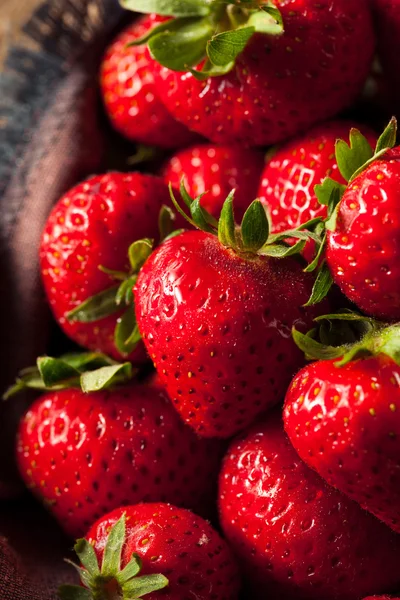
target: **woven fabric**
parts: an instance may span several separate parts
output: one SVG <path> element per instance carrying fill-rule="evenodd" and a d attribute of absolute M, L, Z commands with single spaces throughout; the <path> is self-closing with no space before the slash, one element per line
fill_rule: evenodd
<path fill-rule="evenodd" d="M 77 180 L 102 168 L 103 147 L 97 113 L 99 103 L 95 76 L 102 49 L 121 19 L 122 11 L 116 0 L 50 0 L 38 9 L 24 29 L 25 35 L 36 42 L 37 50 L 32 50 L 32 44 L 12 48 L 0 77 L 0 266 L 1 271 L 0 352 L 2 363 L 0 374 L 0 392 L 13 381 L 19 369 L 34 363 L 36 356 L 47 349 L 51 322 L 39 279 L 37 249 L 45 220 L 54 202 Z M 64 539 L 55 524 L 28 496 L 20 500 L 13 500 L 20 487 L 13 460 L 16 425 L 29 399 L 22 397 L 0 404 L 0 499 L 0 564 L 0 600 L 55 600 L 57 585 L 71 577 L 71 568 L 63 563 L 62 558 L 72 544 Z"/>

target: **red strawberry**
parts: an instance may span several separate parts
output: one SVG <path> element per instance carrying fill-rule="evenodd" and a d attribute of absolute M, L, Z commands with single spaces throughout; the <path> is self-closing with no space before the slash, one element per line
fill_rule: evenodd
<path fill-rule="evenodd" d="M 258 196 L 263 203 L 267 206 L 273 219 L 274 231 L 279 232 L 296 227 L 316 217 L 327 217 L 327 207 L 319 202 L 313 188 L 328 176 L 342 184 L 346 183 L 338 168 L 335 155 L 335 144 L 338 138 L 347 137 L 352 125 L 345 121 L 333 121 L 316 127 L 305 135 L 287 143 L 278 150 L 267 164 L 264 170 Z M 376 145 L 377 136 L 365 126 L 360 128 L 367 133 L 368 139 Z M 312 250 L 311 246 L 306 255 L 310 255 Z"/>
<path fill-rule="evenodd" d="M 366 600 L 400 600 L 400 598 L 398 597 L 390 596 L 384 595 L 386 596 L 371 596 L 367 598 L 363 599 Z"/>
<path fill-rule="evenodd" d="M 128 270 L 128 249 L 131 243 L 139 238 L 158 238 L 158 216 L 162 205 L 170 203 L 168 189 L 160 178 L 148 175 L 112 173 L 94 177 L 72 189 L 57 203 L 49 217 L 43 234 L 40 251 L 42 277 L 50 305 L 57 320 L 65 332 L 80 345 L 89 349 L 103 352 L 118 359 L 124 354 L 115 345 L 114 332 L 118 318 L 122 313 L 115 304 L 103 306 L 104 310 L 97 307 L 95 316 L 110 315 L 95 321 L 86 315 L 80 320 L 68 320 L 67 314 L 88 299 L 115 287 L 115 282 L 110 275 L 101 271 L 99 265 L 118 271 Z M 142 360 L 144 356 L 143 346 L 128 356 L 134 360 Z"/>
<path fill-rule="evenodd" d="M 60 591 L 61 598 L 67 600 L 94 600 L 98 598 L 137 598 L 173 600 L 237 600 L 239 592 L 238 568 L 228 546 L 206 521 L 187 510 L 180 509 L 171 505 L 159 504 L 140 504 L 116 510 L 99 520 L 89 531 L 86 538 L 78 541 L 75 548 L 83 567 L 81 578 L 84 586 L 88 588 L 84 596 L 82 587 L 63 586 Z"/>
<path fill-rule="evenodd" d="M 400 319 L 400 214 L 398 208 L 399 199 L 400 157 L 400 147 L 389 151 L 383 156 L 377 159 L 350 183 L 340 202 L 335 222 L 331 224 L 327 232 L 327 262 L 334 280 L 339 286 L 344 294 L 362 310 L 375 317 L 394 321 Z"/>
<path fill-rule="evenodd" d="M 310 310 L 303 307 L 313 284 L 312 277 L 304 273 L 300 262 L 291 257 L 281 260 L 273 257 L 293 252 L 293 248 L 268 244 L 268 223 L 264 209 L 259 201 L 252 202 L 243 219 L 241 229 L 235 229 L 231 196 L 224 205 L 218 227 L 218 238 L 214 226 L 206 224 L 211 218 L 199 210 L 197 200 L 192 203 L 192 216 L 210 232 L 190 231 L 168 240 L 157 249 L 141 269 L 135 290 L 137 321 L 146 346 L 175 407 L 185 421 L 201 435 L 209 437 L 229 437 L 252 422 L 257 415 L 279 402 L 293 374 L 301 364 L 299 353 L 291 337 L 291 329 L 295 324 L 306 325 L 312 317 Z"/>
<path fill-rule="evenodd" d="M 159 96 L 169 110 L 179 121 L 213 141 L 221 144 L 240 142 L 252 146 L 261 146 L 281 141 L 307 129 L 315 123 L 332 117 L 353 102 L 362 89 L 369 71 L 374 50 L 374 35 L 369 7 L 365 0 L 323 0 L 317 3 L 313 0 L 275 0 L 274 5 L 263 3 L 264 12 L 244 4 L 223 10 L 220 3 L 210 3 L 206 1 L 195 3 L 188 18 L 172 22 L 168 31 L 155 31 L 149 45 L 152 54 L 161 65 L 157 85 Z M 182 17 L 179 6 L 175 8 L 172 2 L 163 2 L 163 13 Z M 265 8 L 274 19 L 269 21 Z M 189 72 L 191 66 L 195 71 Z"/>
<path fill-rule="evenodd" d="M 183 177 L 190 195 L 196 197 L 208 191 L 200 202 L 214 217 L 219 217 L 224 201 L 231 190 L 235 188 L 235 206 L 238 216 L 242 217 L 252 200 L 256 197 L 260 178 L 264 164 L 264 157 L 262 153 L 254 150 L 244 150 L 240 147 L 230 146 L 198 145 L 181 151 L 172 157 L 164 167 L 164 178 L 167 183 L 171 183 L 178 190 Z"/>
<path fill-rule="evenodd" d="M 382 64 L 383 64 L 385 75 L 391 87 L 391 91 L 399 101 L 400 97 L 399 57 L 400 49 L 400 6 L 397 0 L 371 0 L 372 7 L 375 12 L 375 19 L 378 42 L 378 48 Z"/>
<path fill-rule="evenodd" d="M 311 359 L 330 355 L 333 360 L 320 360 L 307 366 L 296 377 L 287 391 L 285 409 L 285 428 L 300 457 L 331 484 L 360 504 L 396 531 L 400 533 L 400 477 L 399 472 L 400 438 L 400 327 L 395 325 L 386 329 L 379 324 L 373 326 L 368 322 L 368 329 L 364 338 L 351 347 L 326 348 L 318 342 L 300 334 L 295 337 Z"/>
<path fill-rule="evenodd" d="M 94 521 L 107 512 L 117 507 L 143 501 L 170 501 L 208 515 L 212 508 L 214 488 L 219 465 L 220 447 L 218 442 L 201 440 L 181 422 L 161 387 L 154 385 L 132 385 L 89 394 L 73 389 L 50 392 L 37 400 L 20 423 L 17 456 L 21 474 L 29 488 L 45 503 L 67 533 L 72 536 L 82 535 Z"/>
<path fill-rule="evenodd" d="M 141 18 L 129 26 L 108 48 L 102 62 L 100 80 L 103 99 L 108 115 L 115 129 L 130 140 L 149 145 L 159 146 L 163 148 L 176 148 L 190 143 L 196 136 L 188 131 L 186 127 L 176 121 L 159 100 L 154 77 L 154 62 L 145 46 L 129 46 L 129 44 L 145 35 L 149 30 L 160 23 L 162 19 L 152 14 Z"/>
<path fill-rule="evenodd" d="M 329 486 L 301 461 L 283 431 L 280 413 L 257 425 L 239 439 L 234 441 L 225 459 L 220 479 L 220 511 L 223 530 L 232 548 L 246 569 L 252 591 L 251 598 L 263 600 L 267 597 L 277 600 L 356 600 L 369 593 L 381 593 L 393 589 L 399 581 L 397 567 L 400 538 L 353 502 Z"/>

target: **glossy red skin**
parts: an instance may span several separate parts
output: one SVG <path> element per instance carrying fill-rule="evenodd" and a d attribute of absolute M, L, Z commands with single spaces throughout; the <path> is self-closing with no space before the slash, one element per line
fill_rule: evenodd
<path fill-rule="evenodd" d="M 82 346 L 91 350 L 103 352 L 118 360 L 123 358 L 114 343 L 114 331 L 119 313 L 112 315 L 93 323 L 68 322 L 66 314 L 85 300 L 116 284 L 107 274 L 99 270 L 99 265 L 121 271 L 129 271 L 128 248 L 133 241 L 144 238 L 158 239 L 158 216 L 162 204 L 170 204 L 169 193 L 161 178 L 137 173 L 130 174 L 112 173 L 94 177 L 70 190 L 55 206 L 48 219 L 42 238 L 40 250 L 41 272 L 49 303 L 56 319 L 67 335 Z M 146 358 L 142 344 L 128 357 L 135 362 L 142 361 Z"/>
<path fill-rule="evenodd" d="M 273 232 L 279 232 L 298 227 L 314 217 L 327 217 L 327 207 L 319 203 L 314 190 L 315 186 L 323 181 L 328 176 L 340 183 L 347 184 L 338 169 L 335 154 L 335 143 L 339 138 L 348 141 L 351 128 L 355 127 L 361 131 L 375 148 L 377 138 L 376 134 L 367 127 L 345 121 L 332 121 L 316 127 L 306 134 L 287 143 L 277 150 L 265 167 L 258 192 L 258 197 L 268 208 L 272 218 Z M 307 246 L 306 257 L 311 260 L 314 243 Z"/>
<path fill-rule="evenodd" d="M 344 294 L 362 310 L 368 314 L 384 320 L 400 320 L 400 213 L 398 209 L 400 196 L 400 146 L 387 153 L 383 159 L 375 162 L 350 184 L 340 203 L 335 231 L 328 231 L 327 242 L 327 260 L 335 281 L 339 286 Z"/>
<path fill-rule="evenodd" d="M 379 518 L 395 531 L 400 532 L 400 480 L 399 467 L 400 445 L 400 367 L 392 360 L 382 355 L 351 362 L 341 368 L 335 367 L 335 361 L 320 361 L 307 366 L 296 376 L 287 393 L 284 414 L 285 428 L 295 448 L 303 460 L 334 486 Z"/>
<path fill-rule="evenodd" d="M 398 588 L 399 576 L 397 567 L 400 538 L 353 502 L 329 486 L 300 460 L 283 430 L 280 412 L 256 425 L 248 432 L 233 442 L 224 461 L 220 479 L 220 513 L 223 532 L 228 542 L 245 567 L 252 592 L 251 598 L 257 600 L 321 600 L 360 600 L 368 593 L 380 593 Z"/>
<path fill-rule="evenodd" d="M 162 388 L 154 385 L 132 385 L 109 391 L 85 394 L 77 390 L 67 390 L 45 394 L 34 403 L 21 422 L 18 435 L 17 458 L 21 475 L 30 489 L 48 508 L 71 537 L 82 536 L 97 518 L 118 507 L 139 502 L 164 501 L 190 508 L 206 516 L 213 514 L 216 483 L 221 453 L 220 442 L 199 439 L 179 418 Z"/>
<path fill-rule="evenodd" d="M 169 580 L 169 586 L 163 590 L 146 595 L 146 600 L 183 600 L 187 598 L 195 600 L 234 600 L 238 598 L 240 582 L 238 566 L 227 544 L 209 524 L 200 517 L 188 511 L 165 504 L 140 504 L 122 509 L 118 509 L 99 520 L 88 533 L 87 539 L 92 543 L 100 562 L 103 555 L 105 543 L 111 527 L 126 513 L 126 542 L 123 549 L 121 564 L 122 568 L 131 560 L 133 552 L 138 555 L 144 564 L 140 575 L 155 574 L 164 574 Z"/>
<path fill-rule="evenodd" d="M 363 599 L 366 600 L 400 600 L 400 599 L 399 597 L 389 596 L 384 595 L 386 596 L 370 596 L 370 597 Z"/>
<path fill-rule="evenodd" d="M 281 11 L 285 25 L 285 33 L 281 36 L 254 36 L 236 62 L 235 68 L 227 75 L 198 81 L 191 74 L 160 68 L 158 87 L 160 97 L 172 114 L 191 129 L 220 144 L 238 142 L 253 146 L 262 146 L 283 141 L 319 122 L 334 116 L 344 108 L 351 105 L 362 89 L 369 71 L 374 50 L 374 36 L 370 12 L 365 0 L 322 0 L 316 4 L 313 0 L 279 0 L 275 3 Z"/>
<path fill-rule="evenodd" d="M 375 20 L 378 43 L 379 54 L 386 78 L 391 86 L 391 93 L 395 95 L 398 101 L 400 98 L 400 81 L 399 68 L 400 64 L 399 60 L 400 50 L 400 6 L 397 0 L 370 0 L 375 13 Z"/>
<path fill-rule="evenodd" d="M 224 202 L 232 189 L 236 189 L 234 201 L 235 217 L 240 221 L 249 205 L 257 196 L 258 187 L 262 171 L 264 167 L 264 155 L 260 152 L 235 146 L 219 146 L 207 144 L 190 147 L 175 154 L 164 167 L 163 174 L 166 183 L 171 183 L 178 190 L 183 176 L 191 197 L 196 197 L 206 192 L 201 201 L 202 206 L 218 219 Z"/>
<path fill-rule="evenodd" d="M 149 15 L 138 19 L 123 31 L 107 49 L 101 66 L 100 79 L 101 90 L 104 104 L 108 115 L 115 129 L 130 140 L 149 145 L 153 145 L 168 149 L 184 146 L 192 142 L 197 136 L 188 131 L 186 127 L 175 120 L 160 100 L 158 96 L 154 73 L 154 61 L 151 57 L 146 45 L 127 47 L 130 43 L 143 36 L 149 30 L 164 20 L 154 15 Z"/>
<path fill-rule="evenodd" d="M 292 340 L 291 331 L 293 326 L 307 327 L 322 307 L 307 309 L 303 308 L 312 286 L 312 278 L 303 272 L 301 263 L 293 259 L 281 260 L 256 257 L 249 260 L 222 246 L 215 236 L 198 231 L 190 231 L 172 239 L 160 246 L 142 268 L 136 287 L 136 310 L 138 323 L 144 342 L 175 407 L 183 419 L 201 435 L 208 437 L 230 437 L 251 423 L 258 415 L 281 400 L 293 375 L 303 362 L 303 356 Z"/>

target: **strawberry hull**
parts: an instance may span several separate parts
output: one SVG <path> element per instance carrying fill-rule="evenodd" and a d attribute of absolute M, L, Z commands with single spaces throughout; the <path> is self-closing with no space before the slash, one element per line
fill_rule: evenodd
<path fill-rule="evenodd" d="M 399 588 L 398 559 L 400 548 L 400 537 L 339 492 L 329 486 L 300 460 L 283 430 L 280 413 L 253 427 L 241 437 L 233 442 L 224 461 L 220 479 L 220 512 L 222 527 L 226 538 L 244 566 L 252 592 L 251 598 L 263 600 L 268 597 L 279 600 L 360 600 L 372 592 L 382 593 Z"/>
<path fill-rule="evenodd" d="M 293 326 L 306 329 L 316 315 L 316 309 L 307 309 L 303 307 L 311 292 L 313 278 L 303 272 L 301 262 L 291 258 L 282 260 L 256 256 L 244 258 L 221 245 L 217 238 L 207 233 L 195 231 L 185 233 L 166 242 L 156 250 L 141 270 L 135 290 L 137 320 L 144 342 L 175 407 L 183 419 L 202 436 L 227 438 L 247 426 L 260 414 L 280 401 L 293 375 L 303 363 L 303 356 L 292 340 L 291 333 Z"/>

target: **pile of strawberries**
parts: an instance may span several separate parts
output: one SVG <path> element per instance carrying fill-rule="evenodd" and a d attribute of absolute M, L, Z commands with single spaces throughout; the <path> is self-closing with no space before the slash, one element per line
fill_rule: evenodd
<path fill-rule="evenodd" d="M 116 131 L 135 143 L 165 149 L 165 164 L 158 173 L 111 173 L 90 177 L 61 198 L 48 218 L 39 249 L 43 282 L 54 317 L 67 335 L 85 350 L 56 358 L 42 355 L 35 366 L 22 371 L 7 398 L 25 387 L 43 391 L 21 420 L 16 447 L 22 479 L 72 538 L 81 536 L 75 547 L 80 560 L 81 586 L 64 586 L 59 593 L 64 600 L 268 600 L 385 600 L 400 592 L 400 318 L 400 147 L 396 147 L 397 121 L 393 118 L 380 136 L 371 126 L 355 123 L 350 113 L 364 89 L 378 47 L 387 89 L 394 104 L 399 91 L 400 3 L 396 0 L 123 0 L 124 7 L 142 14 L 108 47 L 101 68 L 101 89 L 105 108 Z"/>

